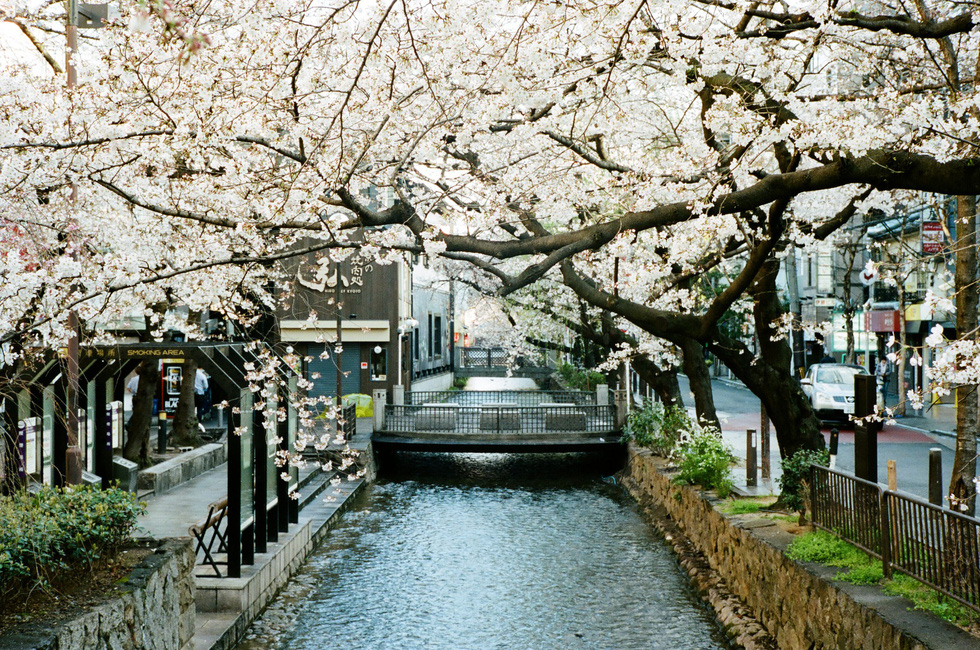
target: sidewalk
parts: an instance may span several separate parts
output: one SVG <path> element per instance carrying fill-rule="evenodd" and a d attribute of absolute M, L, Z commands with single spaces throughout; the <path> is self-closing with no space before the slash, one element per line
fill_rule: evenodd
<path fill-rule="evenodd" d="M 348 501 L 364 484 L 364 479 L 332 486 L 327 481 L 328 475 L 323 474 L 301 489 L 301 509 L 298 524 L 291 524 L 289 532 L 279 534 L 279 542 L 268 542 L 268 553 L 256 553 L 255 564 L 242 567 L 242 578 L 214 578 L 210 567 L 198 565 L 195 570 L 195 599 L 197 603 L 195 634 L 187 650 L 209 650 L 230 647 L 314 547 L 345 508 Z M 188 528 L 206 516 L 208 504 L 227 494 L 227 462 L 161 494 L 146 496 L 147 511 L 138 520 L 139 533 L 157 538 L 172 537 L 188 537 Z M 372 427 L 372 418 L 358 418 L 357 435 L 350 442 L 351 447 L 362 452 L 368 449 Z M 311 466 L 300 470 L 300 481 L 314 472 Z M 198 553 L 198 561 L 203 560 L 203 553 Z"/>

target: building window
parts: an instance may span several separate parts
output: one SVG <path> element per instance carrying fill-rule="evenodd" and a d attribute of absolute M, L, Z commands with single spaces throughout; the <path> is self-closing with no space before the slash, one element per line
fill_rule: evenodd
<path fill-rule="evenodd" d="M 387 349 L 380 346 L 375 346 L 371 351 L 370 363 L 371 377 L 371 381 L 386 381 L 387 369 Z"/>
<path fill-rule="evenodd" d="M 428 342 L 427 355 L 430 360 L 434 357 L 435 342 L 434 335 L 434 316 L 430 313 L 428 316 L 428 327 L 427 332 Z"/>
<path fill-rule="evenodd" d="M 420 360 L 420 332 L 416 329 L 409 334 L 412 338 L 413 359 L 416 361 Z"/>
<path fill-rule="evenodd" d="M 433 321 L 433 328 L 432 332 L 434 340 L 433 350 L 435 357 L 441 357 L 443 354 L 443 341 L 442 318 L 440 315 L 435 315 Z"/>

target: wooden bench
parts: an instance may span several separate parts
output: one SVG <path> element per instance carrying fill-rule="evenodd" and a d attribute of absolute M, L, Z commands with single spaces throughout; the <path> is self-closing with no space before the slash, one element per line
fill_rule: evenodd
<path fill-rule="evenodd" d="M 218 577 L 222 577 L 218 565 L 228 563 L 217 561 L 212 553 L 227 553 L 227 527 L 222 531 L 222 526 L 228 514 L 228 498 L 224 497 L 208 505 L 208 516 L 188 528 L 189 535 L 196 539 L 195 554 L 203 550 L 205 558 L 203 564 L 209 564 L 214 570 Z M 218 545 L 217 550 L 214 547 L 216 540 Z"/>

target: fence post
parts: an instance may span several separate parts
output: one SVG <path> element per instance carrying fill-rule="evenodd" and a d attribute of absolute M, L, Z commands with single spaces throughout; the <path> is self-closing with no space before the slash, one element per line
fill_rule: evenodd
<path fill-rule="evenodd" d="M 883 571 L 885 579 L 891 579 L 892 575 L 892 570 L 891 566 L 892 558 L 892 548 L 890 538 L 890 520 L 889 505 L 890 501 L 888 492 L 882 491 L 880 499 L 880 546 Z"/>
<path fill-rule="evenodd" d="M 609 404 L 609 388 L 607 384 L 600 384 L 596 386 L 596 395 L 597 405 L 601 406 Z"/>
<path fill-rule="evenodd" d="M 621 429 L 625 426 L 627 414 L 626 395 L 626 391 L 622 390 L 614 390 L 615 408 L 615 420 L 614 425 L 616 429 Z"/>
<path fill-rule="evenodd" d="M 941 448 L 931 448 L 929 454 L 929 502 L 935 505 L 943 507 L 942 463 Z"/>
<path fill-rule="evenodd" d="M 380 431 L 384 430 L 385 424 L 385 411 L 387 395 L 386 389 L 375 389 L 373 392 L 373 431 Z"/>
<path fill-rule="evenodd" d="M 749 487 L 757 487 L 757 473 L 756 442 L 755 437 L 756 431 L 752 429 L 746 429 L 746 485 Z"/>
<path fill-rule="evenodd" d="M 404 405 L 404 394 L 405 392 L 404 385 L 395 385 L 392 390 L 393 400 L 393 405 Z"/>

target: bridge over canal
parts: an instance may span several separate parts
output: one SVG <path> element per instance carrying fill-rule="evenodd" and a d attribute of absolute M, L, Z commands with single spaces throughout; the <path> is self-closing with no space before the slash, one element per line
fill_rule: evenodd
<path fill-rule="evenodd" d="M 574 391 L 433 391 L 405 393 L 403 403 L 383 406 L 383 416 L 377 423 L 371 440 L 379 451 L 425 451 L 554 453 L 580 451 L 599 451 L 620 445 L 622 409 L 610 402 L 608 390 L 601 386 L 596 392 Z"/>
<path fill-rule="evenodd" d="M 456 351 L 456 357 L 454 372 L 457 377 L 523 377 L 542 380 L 556 371 L 553 363 L 539 361 L 534 364 L 522 356 L 512 360 L 507 351 L 501 348 L 474 348 L 458 347 Z"/>

